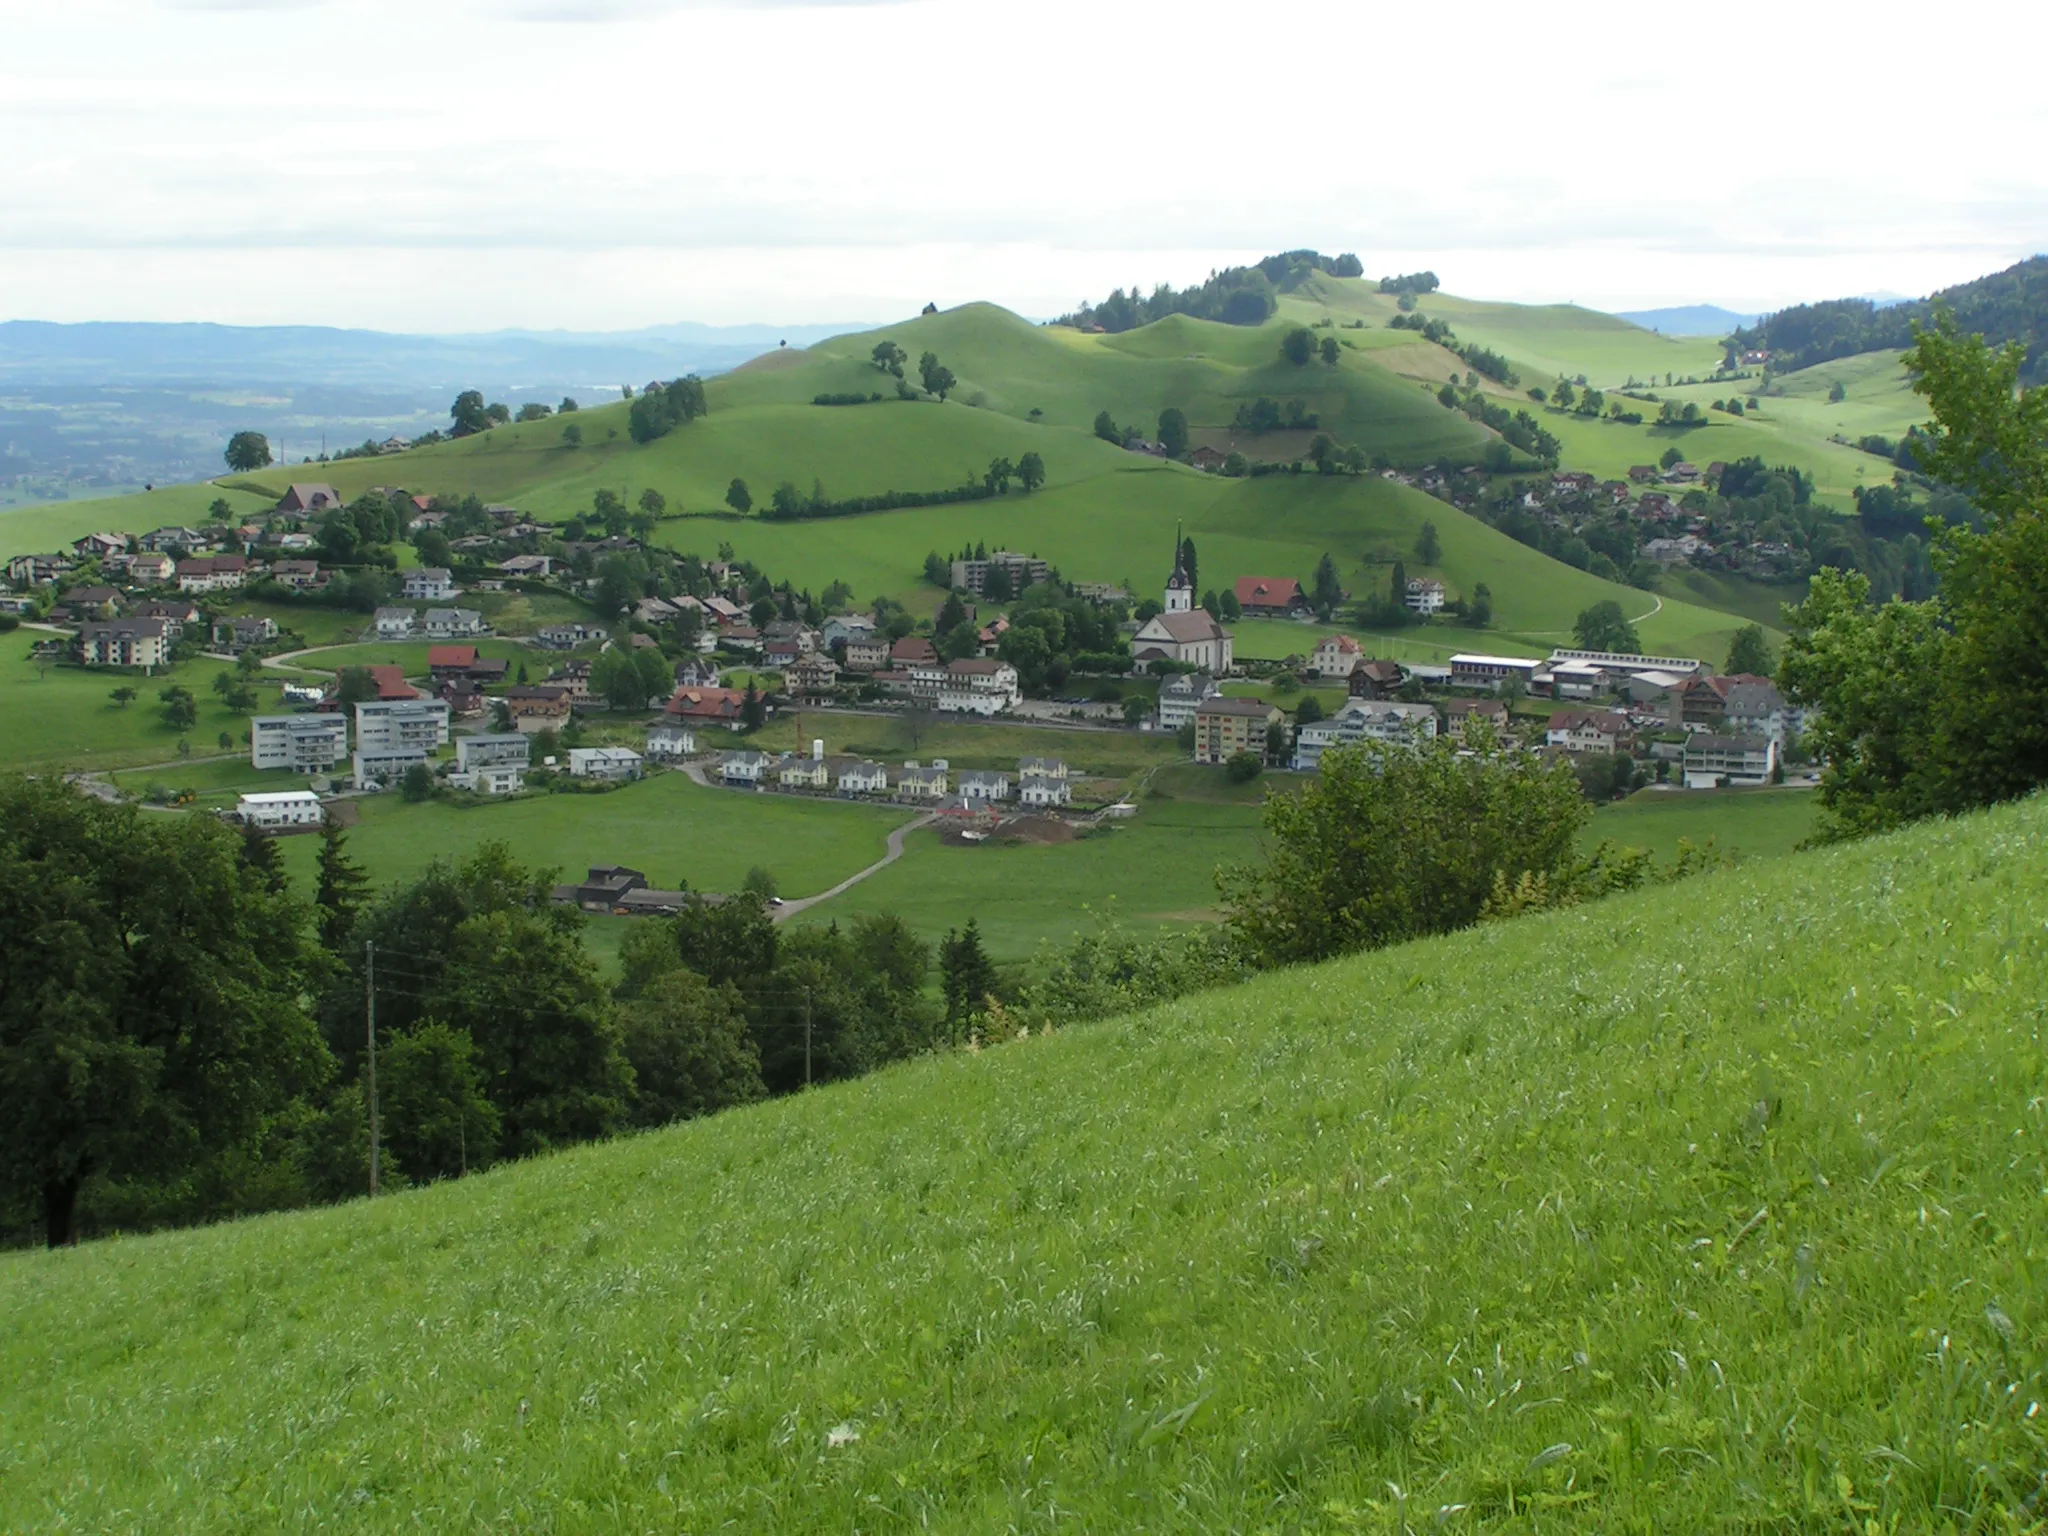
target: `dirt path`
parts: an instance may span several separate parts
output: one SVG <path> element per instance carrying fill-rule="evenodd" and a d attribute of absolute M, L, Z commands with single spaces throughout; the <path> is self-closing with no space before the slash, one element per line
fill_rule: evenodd
<path fill-rule="evenodd" d="M 893 829 L 887 836 L 887 849 L 883 858 L 823 892 L 811 897 L 788 901 L 774 910 L 774 921 L 780 923 L 811 907 L 834 898 L 900 859 L 904 851 L 904 843 L 909 833 L 934 823 L 937 815 L 927 813 Z"/>

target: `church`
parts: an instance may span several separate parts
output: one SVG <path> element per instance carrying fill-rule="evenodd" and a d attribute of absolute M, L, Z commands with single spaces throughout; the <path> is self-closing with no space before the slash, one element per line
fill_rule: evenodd
<path fill-rule="evenodd" d="M 1175 562 L 1164 593 L 1164 611 L 1145 621 L 1132 639 L 1132 655 L 1139 665 L 1164 660 L 1191 666 L 1220 677 L 1228 673 L 1232 665 L 1232 642 L 1230 634 L 1205 610 L 1196 606 L 1192 580 L 1186 570 L 1182 542 L 1177 534 Z"/>

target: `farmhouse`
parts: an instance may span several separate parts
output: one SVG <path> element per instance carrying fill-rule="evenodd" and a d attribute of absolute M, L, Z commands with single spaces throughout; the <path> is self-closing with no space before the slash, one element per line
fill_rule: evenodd
<path fill-rule="evenodd" d="M 889 654 L 890 665 L 895 668 L 907 668 L 922 665 L 936 665 L 939 659 L 937 653 L 930 640 L 919 636 L 904 636 L 891 646 Z"/>
<path fill-rule="evenodd" d="M 1352 697 L 1383 699 L 1392 697 L 1405 681 L 1401 665 L 1389 660 L 1373 659 L 1361 659 L 1353 667 L 1349 675 L 1349 692 Z"/>
<path fill-rule="evenodd" d="M 166 622 L 159 619 L 133 618 L 100 623 L 88 622 L 82 626 L 73 643 L 74 656 L 84 665 L 153 668 L 164 664 L 168 658 L 169 644 Z"/>
<path fill-rule="evenodd" d="M 1220 765 L 1241 751 L 1264 757 L 1268 727 L 1281 721 L 1283 715 L 1277 707 L 1258 700 L 1217 697 L 1203 701 L 1195 712 L 1196 739 L 1195 760 L 1201 764 Z"/>
<path fill-rule="evenodd" d="M 234 815 L 246 825 L 267 831 L 319 825 L 324 821 L 324 811 L 318 796 L 309 790 L 241 794 Z"/>
<path fill-rule="evenodd" d="M 303 774 L 325 774 L 348 755 L 348 717 L 335 713 L 253 716 L 250 722 L 251 766 L 258 770 L 286 769 Z"/>
<path fill-rule="evenodd" d="M 731 731 L 739 731 L 743 725 L 744 694 L 740 690 L 710 687 L 679 687 L 665 706 L 667 714 L 677 719 L 703 725 L 720 725 Z"/>
<path fill-rule="evenodd" d="M 1297 580 L 1289 578 L 1239 577 L 1233 589 L 1245 617 L 1306 618 L 1310 613 L 1310 606 Z"/>
<path fill-rule="evenodd" d="M 377 688 L 379 699 L 385 701 L 417 699 L 421 696 L 418 690 L 405 681 L 402 667 L 396 664 L 372 664 L 363 669 Z"/>

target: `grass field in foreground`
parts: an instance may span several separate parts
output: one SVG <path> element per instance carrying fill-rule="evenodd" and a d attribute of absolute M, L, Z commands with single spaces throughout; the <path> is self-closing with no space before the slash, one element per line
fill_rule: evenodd
<path fill-rule="evenodd" d="M 238 741 L 247 727 L 247 715 L 226 711 L 212 691 L 213 678 L 229 664 L 204 660 L 188 662 L 150 678 L 135 672 L 52 666 L 42 673 L 25 659 L 31 632 L 19 631 L 5 637 L 6 654 L 0 656 L 0 769 L 48 770 L 57 768 L 97 770 L 176 760 L 181 733 L 162 723 L 158 691 L 174 684 L 188 688 L 196 698 L 197 724 L 182 734 L 196 757 L 217 753 L 217 736 L 225 730 Z M 123 685 L 137 688 L 138 698 L 124 708 L 110 701 L 110 692 Z M 279 692 L 257 679 L 265 708 L 276 706 Z"/>
<path fill-rule="evenodd" d="M 856 1083 L 382 1200 L 0 1261 L 0 1523 L 15 1528 L 383 1531 L 401 1524 L 537 1529 L 1628 1530 L 2024 1530 L 2048 1460 L 2048 1387 L 2042 998 L 2048 995 L 2048 803 L 2039 802 L 1654 892 L 1289 973 L 1065 1034 L 913 1063 Z"/>

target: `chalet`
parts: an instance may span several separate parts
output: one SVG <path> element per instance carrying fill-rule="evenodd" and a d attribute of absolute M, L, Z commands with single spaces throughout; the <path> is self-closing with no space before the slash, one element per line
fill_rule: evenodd
<path fill-rule="evenodd" d="M 583 659 L 576 659 L 567 662 L 549 674 L 544 681 L 546 686 L 565 690 L 573 703 L 587 703 L 591 698 L 590 682 L 592 671 L 591 661 Z"/>
<path fill-rule="evenodd" d="M 1306 618 L 1310 613 L 1310 606 L 1297 580 L 1259 577 L 1239 577 L 1233 590 L 1245 617 Z"/>
<path fill-rule="evenodd" d="M 760 634 L 753 626 L 743 623 L 736 623 L 720 630 L 716 644 L 732 651 L 754 654 L 761 652 L 762 642 Z"/>
<path fill-rule="evenodd" d="M 703 599 L 703 606 L 712 615 L 715 622 L 722 628 L 743 622 L 748 618 L 747 612 L 725 597 L 714 595 Z"/>
<path fill-rule="evenodd" d="M 1376 659 L 1361 659 L 1353 667 L 1349 675 L 1349 696 L 1376 699 L 1385 699 L 1393 696 L 1404 683 L 1404 675 L 1400 665 L 1390 660 Z"/>
<path fill-rule="evenodd" d="M 937 653 L 930 640 L 923 637 L 912 635 L 897 640 L 890 648 L 889 661 L 892 668 L 904 668 L 922 665 L 935 665 L 938 661 Z"/>
<path fill-rule="evenodd" d="M 22 555 L 11 557 L 7 565 L 7 579 L 16 586 L 53 586 L 76 568 L 76 564 L 69 556 L 57 554 L 42 555 Z"/>
<path fill-rule="evenodd" d="M 1546 729 L 1546 745 L 1573 754 L 1608 754 L 1629 749 L 1633 743 L 1633 731 L 1625 714 L 1607 711 L 1565 711 L 1552 715 Z"/>
<path fill-rule="evenodd" d="M 732 731 L 739 731 L 743 725 L 744 694 L 741 690 L 713 687 L 682 687 L 677 689 L 664 708 L 673 719 L 701 726 L 718 725 Z"/>
<path fill-rule="evenodd" d="M 320 483 L 290 484 L 285 494 L 277 503 L 274 510 L 278 512 L 304 515 L 321 514 L 342 508 L 345 504 L 337 491 L 330 485 Z"/>
<path fill-rule="evenodd" d="M 419 691 L 408 683 L 403 674 L 403 668 L 396 664 L 371 664 L 363 669 L 377 688 L 379 701 L 399 701 L 421 698 Z"/>
<path fill-rule="evenodd" d="M 446 679 L 435 686 L 434 695 L 448 704 L 451 712 L 457 718 L 472 719 L 482 715 L 489 702 L 479 686 L 467 676 Z"/>
<path fill-rule="evenodd" d="M 1280 723 L 1283 717 L 1280 709 L 1261 700 L 1215 697 L 1204 701 L 1197 707 L 1194 718 L 1196 730 L 1195 761 L 1218 766 L 1241 751 L 1264 757 L 1268 726 Z"/>
<path fill-rule="evenodd" d="M 1663 477 L 1667 482 L 1683 484 L 1697 483 L 1701 478 L 1701 470 L 1695 465 L 1685 460 L 1672 464 Z"/>
<path fill-rule="evenodd" d="M 478 659 L 477 648 L 473 645 L 433 645 L 428 649 L 428 664 L 430 679 L 437 684 L 459 678 L 465 679 Z"/>

